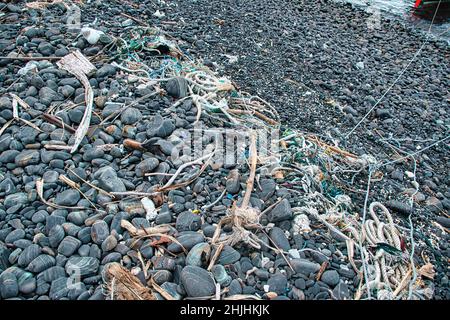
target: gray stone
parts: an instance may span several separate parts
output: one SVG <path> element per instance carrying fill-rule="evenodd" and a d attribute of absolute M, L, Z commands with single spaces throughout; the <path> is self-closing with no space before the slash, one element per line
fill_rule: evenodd
<path fill-rule="evenodd" d="M 135 123 L 142 118 L 142 114 L 138 109 L 134 108 L 127 108 L 126 110 L 122 112 L 121 116 L 121 120 L 123 124 L 128 125 L 134 124 Z"/>
<path fill-rule="evenodd" d="M 308 276 L 310 273 L 314 273 L 318 272 L 320 268 L 320 264 L 309 261 L 305 259 L 294 259 L 290 261 L 291 265 L 295 271 L 295 272 L 300 273 L 301 273 Z"/>
<path fill-rule="evenodd" d="M 10 244 L 11 244 L 20 239 L 23 239 L 25 236 L 26 235 L 24 230 L 22 229 L 15 229 L 15 230 L 9 233 L 5 239 L 5 243 Z"/>
<path fill-rule="evenodd" d="M 339 283 L 340 279 L 339 273 L 335 270 L 328 270 L 324 272 L 321 277 L 321 281 L 325 283 L 331 287 L 333 287 L 337 285 Z"/>
<path fill-rule="evenodd" d="M 176 229 L 179 231 L 196 231 L 200 229 L 201 225 L 201 217 L 191 212 L 186 211 L 178 215 L 176 222 Z"/>
<path fill-rule="evenodd" d="M 64 97 L 56 92 L 52 89 L 49 87 L 44 87 L 39 90 L 39 94 L 40 102 L 46 106 L 50 106 L 51 102 L 56 101 L 60 101 L 64 100 Z"/>
<path fill-rule="evenodd" d="M 103 78 L 105 77 L 114 75 L 116 72 L 116 68 L 113 66 L 109 64 L 104 64 L 101 68 L 97 70 L 96 75 L 97 78 Z"/>
<path fill-rule="evenodd" d="M 31 261 L 32 261 L 39 256 L 41 252 L 41 248 L 36 244 L 32 244 L 23 250 L 18 258 L 18 265 L 21 267 L 27 267 Z"/>
<path fill-rule="evenodd" d="M 338 285 L 334 288 L 332 292 L 334 297 L 338 300 L 349 300 L 350 298 L 350 291 L 348 287 L 348 285 L 341 281 L 340 281 Z"/>
<path fill-rule="evenodd" d="M 38 151 L 36 150 L 24 150 L 17 155 L 15 159 L 15 165 L 23 167 L 34 164 L 38 164 L 40 161 L 40 155 Z"/>
<path fill-rule="evenodd" d="M 15 150 L 6 150 L 0 154 L 0 162 L 5 163 L 3 164 L 11 163 L 15 161 L 15 159 L 20 152 L 21 151 Z"/>
<path fill-rule="evenodd" d="M 16 194 L 12 194 L 5 197 L 4 204 L 5 208 L 7 209 L 13 206 L 19 204 L 23 204 L 21 205 L 28 203 L 28 195 L 25 193 L 14 193 Z"/>
<path fill-rule="evenodd" d="M 98 180 L 98 186 L 103 189 L 110 192 L 125 192 L 126 188 L 124 184 L 121 179 L 118 178 L 117 175 L 116 171 L 112 168 L 108 166 L 105 166 L 97 171 L 94 175 Z"/>
<path fill-rule="evenodd" d="M 239 173 L 237 169 L 234 169 L 233 171 L 232 169 L 228 175 L 226 183 L 226 189 L 228 193 L 235 194 L 239 192 L 240 188 L 240 178 Z"/>
<path fill-rule="evenodd" d="M 67 257 L 68 257 L 74 254 L 78 249 L 81 245 L 81 241 L 71 236 L 66 236 L 60 243 L 58 247 L 58 253 L 59 253 Z"/>
<path fill-rule="evenodd" d="M 8 272 L 3 272 L 0 276 L 0 294 L 3 299 L 6 299 L 15 297 L 18 295 L 19 289 L 17 280 L 16 276 L 12 273 Z"/>
<path fill-rule="evenodd" d="M 91 231 L 91 237 L 94 243 L 101 245 L 104 240 L 108 237 L 110 233 L 108 224 L 103 220 L 100 220 L 95 222 L 92 226 Z"/>
<path fill-rule="evenodd" d="M 184 78 L 178 77 L 169 80 L 166 84 L 165 89 L 169 95 L 175 98 L 182 98 L 187 96 L 187 91 L 188 85 L 187 81 Z"/>
<path fill-rule="evenodd" d="M 42 254 L 37 257 L 31 261 L 27 268 L 28 271 L 35 273 L 39 273 L 55 265 L 56 264 L 56 260 L 52 256 L 44 254 Z"/>
<path fill-rule="evenodd" d="M 271 179 L 261 179 L 260 183 L 261 189 L 260 196 L 261 200 L 266 201 L 271 197 L 272 197 L 274 193 L 276 188 L 276 184 L 275 180 Z"/>
<path fill-rule="evenodd" d="M 91 275 L 96 274 L 99 267 L 99 262 L 96 258 L 92 257 L 70 257 L 65 266 L 66 273 L 70 275 L 78 275 L 82 277 Z"/>
<path fill-rule="evenodd" d="M 67 276 L 64 268 L 60 266 L 53 266 L 40 273 L 37 278 L 41 278 L 45 281 L 49 283 L 59 278 Z"/>
<path fill-rule="evenodd" d="M 57 205 L 66 206 L 73 206 L 77 204 L 80 199 L 80 194 L 77 190 L 73 189 L 67 189 L 56 196 L 55 202 Z"/>
<path fill-rule="evenodd" d="M 273 292 L 275 292 L 280 295 L 286 293 L 287 285 L 287 279 L 285 275 L 281 274 L 273 274 L 269 279 L 267 283 L 269 286 L 269 290 Z"/>
<path fill-rule="evenodd" d="M 182 269 L 181 275 L 181 281 L 186 292 L 189 297 L 199 297 L 210 296 L 215 293 L 215 286 L 214 281 L 209 272 L 199 267 L 193 266 L 187 266 Z"/>
<path fill-rule="evenodd" d="M 287 251 L 291 249 L 291 247 L 287 238 L 284 232 L 281 228 L 275 227 L 273 227 L 270 231 L 270 237 L 275 244 L 280 248 L 285 251 Z"/>
<path fill-rule="evenodd" d="M 185 231 L 187 232 L 182 232 L 176 239 L 181 244 L 179 244 L 175 242 L 170 243 L 168 247 L 167 246 L 167 250 L 173 253 L 179 253 L 183 251 L 183 248 L 187 250 L 188 251 L 192 248 L 197 244 L 203 242 L 205 239 L 203 235 L 201 233 L 189 231 Z"/>
<path fill-rule="evenodd" d="M 140 162 L 135 168 L 135 172 L 137 177 L 142 177 L 146 174 L 144 173 L 149 173 L 151 172 L 158 166 L 159 162 L 156 158 L 149 157 L 151 158 L 147 158 Z"/>
<path fill-rule="evenodd" d="M 65 236 L 65 232 L 63 227 L 59 224 L 58 224 L 53 227 L 50 230 L 48 234 L 48 236 L 49 242 L 51 247 L 56 248 L 64 238 Z"/>
<path fill-rule="evenodd" d="M 241 257 L 240 253 L 232 247 L 228 245 L 225 245 L 222 250 L 218 258 L 217 263 L 224 265 L 231 264 L 232 264 L 238 261 Z"/>
<path fill-rule="evenodd" d="M 102 250 L 105 252 L 107 252 L 113 250 L 117 245 L 117 240 L 113 235 L 109 235 L 103 242 L 101 245 Z"/>
<path fill-rule="evenodd" d="M 277 222 L 285 220 L 293 218 L 292 217 L 292 211 L 291 206 L 288 200 L 284 199 L 269 212 L 267 216 L 269 221 L 272 222 Z"/>

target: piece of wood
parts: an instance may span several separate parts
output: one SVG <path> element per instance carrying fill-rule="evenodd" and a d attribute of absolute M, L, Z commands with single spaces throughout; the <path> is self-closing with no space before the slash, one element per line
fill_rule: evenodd
<path fill-rule="evenodd" d="M 85 96 L 86 108 L 82 119 L 75 133 L 75 140 L 70 152 L 74 153 L 87 133 L 89 128 L 93 107 L 93 101 L 94 95 L 87 76 L 96 70 L 95 66 L 78 50 L 65 56 L 57 62 L 58 67 L 74 75 L 83 85 L 85 89 Z"/>

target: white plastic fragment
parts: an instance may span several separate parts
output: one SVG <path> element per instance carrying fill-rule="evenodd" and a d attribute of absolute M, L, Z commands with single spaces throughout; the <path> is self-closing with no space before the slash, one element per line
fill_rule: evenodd
<path fill-rule="evenodd" d="M 157 212 L 154 204 L 152 200 L 147 197 L 145 197 L 141 199 L 141 202 L 146 212 L 146 219 L 150 221 L 154 220 L 156 218 L 157 214 Z"/>
<path fill-rule="evenodd" d="M 104 34 L 103 32 L 89 27 L 84 27 L 81 29 L 81 33 L 86 40 L 87 40 L 89 44 L 95 44 L 99 41 L 100 37 Z"/>
<path fill-rule="evenodd" d="M 296 249 L 292 249 L 288 250 L 289 255 L 293 258 L 295 259 L 299 259 L 300 258 L 300 254 L 298 250 Z"/>
<path fill-rule="evenodd" d="M 228 59 L 228 63 L 231 64 L 233 64 L 239 61 L 238 60 L 239 57 L 234 55 L 229 55 L 225 54 L 224 57 L 225 55 Z"/>
<path fill-rule="evenodd" d="M 267 257 L 262 257 L 261 262 L 261 266 L 263 269 L 266 265 L 266 264 L 270 262 L 270 259 Z"/>
<path fill-rule="evenodd" d="M 23 76 L 27 74 L 27 73 L 31 71 L 36 72 L 38 71 L 38 62 L 34 61 L 29 61 L 28 63 L 17 72 L 17 74 Z"/>
<path fill-rule="evenodd" d="M 161 18 L 165 16 L 165 13 L 163 12 L 158 11 L 160 10 L 156 10 L 156 12 L 152 15 L 158 18 Z"/>
<path fill-rule="evenodd" d="M 267 293 L 269 292 L 270 288 L 270 286 L 266 284 L 266 285 L 263 286 L 264 292 Z"/>
<path fill-rule="evenodd" d="M 304 214 L 300 214 L 300 215 L 295 216 L 293 220 L 293 230 L 295 234 L 298 234 L 307 233 L 311 231 L 309 218 Z"/>

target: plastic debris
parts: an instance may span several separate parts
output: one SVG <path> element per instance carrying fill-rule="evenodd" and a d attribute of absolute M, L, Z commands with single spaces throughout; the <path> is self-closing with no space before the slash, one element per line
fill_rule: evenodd
<path fill-rule="evenodd" d="M 312 231 L 310 227 L 310 221 L 307 215 L 305 214 L 295 215 L 293 222 L 293 227 L 294 233 L 299 234 L 307 233 Z"/>
<path fill-rule="evenodd" d="M 17 73 L 18 75 L 23 76 L 30 72 L 37 72 L 38 70 L 39 63 L 35 61 L 29 61 L 25 66 L 20 69 L 19 70 Z"/>
<path fill-rule="evenodd" d="M 86 40 L 90 44 L 95 44 L 99 41 L 101 36 L 105 34 L 101 31 L 88 27 L 84 27 L 81 29 L 81 33 Z"/>
<path fill-rule="evenodd" d="M 146 219 L 150 221 L 152 221 L 156 218 L 157 214 L 158 214 L 156 210 L 155 205 L 152 200 L 147 197 L 145 197 L 141 199 L 141 202 L 146 212 Z"/>

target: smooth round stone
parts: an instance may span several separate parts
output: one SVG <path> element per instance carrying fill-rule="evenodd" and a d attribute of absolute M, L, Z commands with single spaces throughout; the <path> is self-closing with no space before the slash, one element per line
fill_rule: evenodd
<path fill-rule="evenodd" d="M 83 227 L 78 233 L 77 237 L 83 244 L 87 244 L 87 243 L 91 242 L 92 238 L 91 237 L 91 227 Z"/>
<path fill-rule="evenodd" d="M 269 222 L 278 222 L 292 218 L 292 209 L 290 204 L 288 200 L 284 199 L 270 211 L 267 215 Z"/>
<path fill-rule="evenodd" d="M 228 295 L 231 296 L 235 295 L 242 294 L 242 287 L 238 279 L 233 279 L 230 284 L 229 289 Z"/>
<path fill-rule="evenodd" d="M 67 262 L 65 268 L 67 274 L 72 275 L 72 274 L 82 276 L 82 277 L 95 274 L 99 267 L 99 262 L 96 258 L 90 257 L 71 257 Z"/>
<path fill-rule="evenodd" d="M 36 290 L 36 278 L 32 277 L 25 280 L 20 283 L 19 284 L 19 292 L 20 292 L 27 295 L 30 294 Z"/>
<path fill-rule="evenodd" d="M 182 98 L 187 96 L 187 92 L 188 84 L 185 78 L 177 77 L 167 81 L 165 88 L 168 94 L 173 97 L 176 98 Z"/>
<path fill-rule="evenodd" d="M 337 285 L 339 283 L 340 279 L 339 273 L 335 270 L 328 270 L 324 272 L 321 277 L 321 281 L 325 283 L 331 287 L 333 287 Z"/>
<path fill-rule="evenodd" d="M 52 256 L 44 254 L 42 254 L 37 257 L 31 261 L 27 268 L 28 271 L 35 273 L 39 273 L 55 265 L 56 264 L 56 260 Z"/>
<path fill-rule="evenodd" d="M 31 165 L 39 164 L 40 159 L 40 155 L 38 151 L 34 150 L 25 150 L 21 152 L 15 157 L 15 163 L 17 166 L 24 167 Z"/>
<path fill-rule="evenodd" d="M 201 297 L 210 296 L 215 293 L 215 286 L 214 281 L 208 271 L 199 267 L 193 266 L 187 266 L 182 269 L 181 275 L 181 281 L 186 292 L 189 297 Z"/>
<path fill-rule="evenodd" d="M 107 223 L 103 220 L 100 220 L 95 222 L 92 226 L 91 231 L 91 237 L 94 243 L 101 245 L 104 240 L 109 236 L 109 228 Z"/>
<path fill-rule="evenodd" d="M 81 226 L 85 223 L 84 222 L 88 217 L 88 213 L 85 211 L 74 211 L 70 213 L 69 213 L 66 219 L 76 225 Z"/>
<path fill-rule="evenodd" d="M 273 227 L 270 231 L 269 235 L 273 242 L 281 249 L 285 251 L 290 251 L 291 247 L 287 238 L 284 232 L 281 228 L 275 227 Z"/>
<path fill-rule="evenodd" d="M 27 267 L 31 262 L 32 261 L 39 256 L 41 252 L 41 248 L 37 245 L 36 244 L 32 244 L 24 249 L 18 259 L 18 265 L 21 267 Z"/>
<path fill-rule="evenodd" d="M 270 277 L 267 283 L 269 286 L 269 290 L 275 292 L 280 295 L 286 293 L 287 283 L 287 279 L 285 275 L 281 274 L 275 274 Z"/>
<path fill-rule="evenodd" d="M 36 212 L 35 212 L 32 217 L 32 222 L 36 224 L 39 223 L 44 223 L 49 215 L 45 210 L 40 210 Z"/>
<path fill-rule="evenodd" d="M 90 250 L 90 246 L 86 244 L 82 244 L 78 250 L 78 254 L 83 257 L 85 257 L 89 256 Z"/>
<path fill-rule="evenodd" d="M 304 259 L 291 259 L 290 263 L 295 272 L 303 274 L 307 276 L 309 276 L 310 273 L 314 273 L 318 272 L 320 268 L 320 264 L 312 262 L 308 260 Z"/>
<path fill-rule="evenodd" d="M 149 259 L 153 257 L 154 253 L 154 250 L 152 246 L 151 247 L 152 240 L 148 239 L 142 243 L 142 244 L 139 250 L 141 254 L 145 259 Z"/>
<path fill-rule="evenodd" d="M 102 261 L 101 264 L 104 265 L 108 263 L 114 262 L 118 262 L 122 259 L 122 255 L 118 252 L 112 252 L 105 256 Z"/>
<path fill-rule="evenodd" d="M 74 254 L 78 249 L 81 245 L 81 241 L 71 236 L 66 236 L 60 243 L 58 247 L 58 253 L 59 253 L 67 257 L 68 257 Z"/>
<path fill-rule="evenodd" d="M 202 230 L 205 237 L 207 237 L 212 238 L 216 230 L 216 227 L 212 225 L 204 225 L 206 226 L 202 226 Z"/>
<path fill-rule="evenodd" d="M 64 268 L 60 266 L 53 266 L 42 272 L 37 276 L 38 279 L 42 279 L 46 282 L 50 283 L 55 280 L 59 278 L 67 276 Z"/>
<path fill-rule="evenodd" d="M 21 248 L 17 248 L 9 255 L 8 260 L 10 264 L 15 264 L 17 261 L 23 250 Z M 6 261 L 5 264 L 6 266 Z M 3 268 L 2 269 L 3 271 Z"/>
<path fill-rule="evenodd" d="M 95 159 L 99 159 L 104 157 L 105 153 L 104 152 L 101 148 L 97 148 L 93 147 L 95 148 L 91 148 L 85 151 L 83 155 L 83 160 L 86 161 L 91 161 Z"/>
<path fill-rule="evenodd" d="M 121 117 L 121 122 L 126 125 L 130 125 L 135 123 L 142 118 L 142 114 L 138 109 L 134 108 L 127 108 L 126 110 L 122 112 Z"/>
<path fill-rule="evenodd" d="M 267 270 L 261 269 L 257 269 L 255 272 L 255 274 L 258 278 L 259 280 L 263 281 L 267 281 L 269 278 L 269 272 Z"/>
<path fill-rule="evenodd" d="M 26 236 L 25 231 L 22 229 L 16 229 L 8 234 L 5 239 L 5 243 L 11 244 L 17 240 L 22 239 Z"/>
<path fill-rule="evenodd" d="M 3 272 L 0 276 L 0 294 L 3 299 L 5 299 L 12 298 L 17 296 L 19 291 L 19 288 L 16 276 L 13 274 L 9 272 Z"/>
<path fill-rule="evenodd" d="M 107 252 L 113 250 L 117 245 L 117 240 L 113 235 L 109 235 L 103 242 L 101 246 L 102 250 L 105 252 Z"/>
<path fill-rule="evenodd" d="M 48 235 L 50 234 L 51 229 L 57 225 L 61 225 L 65 222 L 65 218 L 66 217 L 57 215 L 55 210 L 51 215 L 46 218 L 46 223 L 45 229 Z M 64 229 L 60 229 L 63 231 L 64 231 Z M 61 238 L 59 241 L 60 241 L 63 239 Z M 58 231 L 59 233 L 60 231 L 60 230 Z"/>
<path fill-rule="evenodd" d="M 65 297 L 66 297 L 69 292 L 69 285 L 71 282 L 70 278 L 62 277 L 55 280 L 53 280 L 51 284 L 49 296 L 51 300 L 59 300 Z"/>
<path fill-rule="evenodd" d="M 73 206 L 77 204 L 77 203 L 80 199 L 80 193 L 76 190 L 72 189 L 68 189 L 58 194 L 55 199 L 55 203 L 58 205 L 65 206 Z"/>
<path fill-rule="evenodd" d="M 56 248 L 64 238 L 65 237 L 65 233 L 64 228 L 60 225 L 58 224 L 51 228 L 50 232 L 49 230 L 48 240 L 49 238 L 50 245 L 52 248 Z"/>
<path fill-rule="evenodd" d="M 276 189 L 276 184 L 275 180 L 271 179 L 261 179 L 260 182 L 261 189 L 262 189 L 260 193 L 260 197 L 262 201 L 266 201 L 273 196 L 274 193 Z"/>
<path fill-rule="evenodd" d="M 149 157 L 140 162 L 135 168 L 135 173 L 137 177 L 144 177 L 145 173 L 149 173 L 153 171 L 159 165 L 159 161 L 155 158 Z"/>
<path fill-rule="evenodd" d="M 302 278 L 298 278 L 300 279 L 296 279 L 294 283 L 295 287 L 296 287 L 301 290 L 305 290 L 306 288 L 306 283 L 304 279 Z"/>
<path fill-rule="evenodd" d="M 231 283 L 232 279 L 227 273 L 224 266 L 220 265 L 214 265 L 211 269 L 211 271 L 213 274 L 216 281 L 224 287 L 226 287 Z"/>
<path fill-rule="evenodd" d="M 43 174 L 43 178 L 45 182 L 46 183 L 55 183 L 57 182 L 59 177 L 59 173 L 57 171 L 49 170 L 51 171 L 47 171 Z"/>
<path fill-rule="evenodd" d="M 81 229 L 82 228 L 72 223 L 68 222 L 63 224 L 62 225 L 63 229 L 64 228 L 66 234 L 73 237 L 76 237 L 78 233 Z"/>
<path fill-rule="evenodd" d="M 176 283 L 170 282 L 164 282 L 161 286 L 162 290 L 163 289 L 169 294 L 176 300 L 180 300 L 183 298 L 177 290 L 178 286 Z"/>
<path fill-rule="evenodd" d="M 165 270 L 174 271 L 176 268 L 176 263 L 175 259 L 170 258 L 165 256 L 161 256 L 159 257 L 153 256 L 151 260 L 153 264 L 154 269 L 157 270 Z"/>
<path fill-rule="evenodd" d="M 170 212 L 160 212 L 157 216 L 155 220 L 155 223 L 158 225 L 170 223 L 172 220 L 172 216 Z"/>
<path fill-rule="evenodd" d="M 201 225 L 201 217 L 191 212 L 190 212 L 185 211 L 178 215 L 176 222 L 176 228 L 179 232 L 184 231 L 196 231 L 200 229 Z"/>
<path fill-rule="evenodd" d="M 237 251 L 232 247 L 228 245 L 224 246 L 219 256 L 217 263 L 223 265 L 232 264 L 238 261 L 241 257 L 240 253 Z"/>
<path fill-rule="evenodd" d="M 202 242 L 205 240 L 204 236 L 200 233 L 191 231 L 192 232 L 188 231 L 181 233 L 177 238 L 177 239 L 180 244 L 173 242 L 167 247 L 167 250 L 173 253 L 179 253 L 183 251 L 183 247 L 185 250 L 189 250 L 197 244 Z"/>
<path fill-rule="evenodd" d="M 171 135 L 174 130 L 175 130 L 175 126 L 173 122 L 173 120 L 167 119 L 163 119 L 160 115 L 156 115 L 151 126 L 147 132 L 148 137 L 155 137 L 165 138 Z"/>
<path fill-rule="evenodd" d="M 173 277 L 171 272 L 167 270 L 159 270 L 153 274 L 152 279 L 159 285 L 161 285 L 166 282 L 170 282 L 171 281 Z"/>
<path fill-rule="evenodd" d="M 236 169 L 232 170 L 231 170 L 227 178 L 226 184 L 226 188 L 227 192 L 231 194 L 235 194 L 239 192 L 240 190 L 240 178 L 239 171 Z"/>

